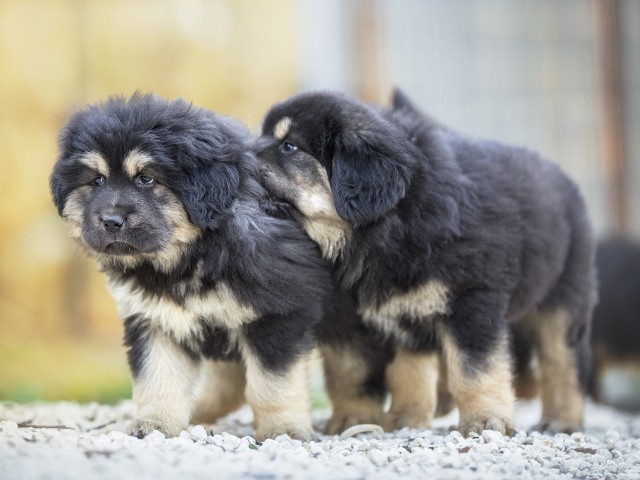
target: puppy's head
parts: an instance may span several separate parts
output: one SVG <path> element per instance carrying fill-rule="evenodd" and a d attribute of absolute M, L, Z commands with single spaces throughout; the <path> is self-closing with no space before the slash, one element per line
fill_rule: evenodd
<path fill-rule="evenodd" d="M 260 160 L 264 184 L 273 194 L 293 204 L 309 220 L 325 216 L 335 215 L 357 228 L 375 221 L 397 205 L 405 195 L 409 184 L 413 160 L 407 146 L 406 135 L 386 120 L 374 109 L 345 96 L 331 93 L 309 93 L 299 95 L 273 107 L 267 114 L 263 123 L 262 136 L 256 148 Z"/>
<path fill-rule="evenodd" d="M 73 115 L 61 132 L 59 139 L 59 155 L 50 180 L 53 199 L 58 211 L 70 228 L 71 234 L 87 247 L 89 252 L 103 261 L 117 260 L 120 264 L 134 264 L 143 259 L 158 259 L 161 265 L 171 266 L 182 246 L 194 241 L 204 229 L 215 229 L 228 210 L 237 191 L 240 177 L 237 163 L 245 151 L 246 133 L 235 125 L 209 112 L 195 108 L 181 100 L 170 102 L 151 95 L 134 95 L 131 99 L 113 98 L 101 104 L 92 106 Z"/>

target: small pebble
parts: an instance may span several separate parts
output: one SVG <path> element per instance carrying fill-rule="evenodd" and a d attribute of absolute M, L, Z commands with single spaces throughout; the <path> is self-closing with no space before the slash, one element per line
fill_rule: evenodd
<path fill-rule="evenodd" d="M 380 467 L 385 466 L 388 462 L 388 457 L 385 453 L 380 450 L 376 449 L 372 449 L 367 452 L 367 457 L 375 466 Z"/>
<path fill-rule="evenodd" d="M 207 436 L 208 436 L 206 431 L 204 427 L 201 425 L 196 425 L 191 429 L 190 434 L 191 439 L 195 441 L 202 440 L 206 440 Z"/>
<path fill-rule="evenodd" d="M 501 433 L 497 431 L 491 430 L 484 430 L 481 435 L 481 436 L 485 442 L 486 443 L 494 442 L 496 443 L 500 442 L 504 439 L 504 435 Z"/>

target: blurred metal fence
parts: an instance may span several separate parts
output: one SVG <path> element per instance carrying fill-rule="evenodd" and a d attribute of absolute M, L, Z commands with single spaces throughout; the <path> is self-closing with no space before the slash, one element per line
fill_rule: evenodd
<path fill-rule="evenodd" d="M 353 0 L 345 3 L 335 0 L 305 0 L 301 9 L 305 42 L 300 50 L 303 88 L 343 88 L 368 100 L 385 101 L 393 85 L 405 89 L 422 108 L 452 127 L 475 136 L 488 137 L 529 147 L 560 164 L 582 187 L 598 234 L 621 230 L 640 235 L 640 209 L 634 208 L 640 199 L 640 152 L 640 91 L 640 2 L 629 0 L 454 0 Z"/>

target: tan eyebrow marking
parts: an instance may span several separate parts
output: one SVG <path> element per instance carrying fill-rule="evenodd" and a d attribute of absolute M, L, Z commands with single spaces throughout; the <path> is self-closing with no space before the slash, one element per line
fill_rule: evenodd
<path fill-rule="evenodd" d="M 284 117 L 279 120 L 276 124 L 274 128 L 274 135 L 277 139 L 281 140 L 285 138 L 289 131 L 292 125 L 292 120 L 288 117 Z"/>
<path fill-rule="evenodd" d="M 149 155 L 136 149 L 131 151 L 125 158 L 123 162 L 123 169 L 126 174 L 131 178 L 133 178 L 137 175 L 143 170 L 145 166 L 153 162 L 153 158 Z"/>
<path fill-rule="evenodd" d="M 109 167 L 104 157 L 97 153 L 92 151 L 82 156 L 79 161 L 91 169 L 106 177 L 109 176 Z"/>

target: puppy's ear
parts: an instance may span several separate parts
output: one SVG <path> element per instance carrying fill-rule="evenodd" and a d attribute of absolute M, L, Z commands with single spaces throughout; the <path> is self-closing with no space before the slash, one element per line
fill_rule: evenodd
<path fill-rule="evenodd" d="M 68 195 L 75 188 L 79 186 L 77 180 L 80 176 L 81 167 L 77 161 L 73 161 L 74 140 L 80 136 L 78 126 L 83 120 L 87 114 L 84 110 L 74 114 L 73 116 L 61 130 L 58 136 L 58 144 L 59 154 L 49 179 L 49 184 L 54 204 L 56 207 L 59 215 L 61 215 Z"/>
<path fill-rule="evenodd" d="M 355 129 L 343 128 L 335 138 L 331 183 L 336 209 L 340 216 L 356 227 L 362 226 L 375 221 L 395 206 L 405 196 L 409 183 L 413 161 L 407 146 L 406 137 L 395 127 L 372 111 L 372 115 L 367 115 L 366 122 L 356 122 L 362 127 Z"/>
<path fill-rule="evenodd" d="M 392 101 L 392 109 L 397 112 L 401 112 L 406 116 L 412 119 L 417 120 L 427 121 L 432 124 L 438 123 L 433 119 L 427 115 L 410 99 L 406 93 L 398 88 L 393 90 Z"/>
<path fill-rule="evenodd" d="M 245 162 L 247 148 L 239 132 L 223 123 L 223 119 L 207 118 L 205 113 L 194 112 L 195 125 L 179 133 L 168 133 L 163 138 L 171 144 L 170 156 L 177 161 L 180 171 L 173 179 L 175 183 L 172 189 L 177 192 L 192 222 L 200 228 L 216 229 L 236 198 L 240 182 L 240 163 Z M 196 113 L 202 117 L 195 117 Z"/>
<path fill-rule="evenodd" d="M 191 170 L 183 180 L 183 186 L 180 193 L 181 199 L 192 222 L 200 228 L 207 228 L 212 229 L 216 228 L 233 202 L 239 186 L 239 173 L 236 165 L 223 162 L 216 162 L 201 169 Z"/>
<path fill-rule="evenodd" d="M 417 112 L 419 111 L 416 107 L 412 101 L 404 91 L 397 87 L 393 91 L 391 100 L 392 108 L 395 110 L 405 109 Z"/>
<path fill-rule="evenodd" d="M 68 170 L 61 162 L 57 162 L 49 179 L 49 183 L 53 201 L 59 215 L 61 215 L 64 207 L 64 203 L 70 189 L 66 183 L 64 178 L 71 178 L 65 175 L 64 170 Z"/>

